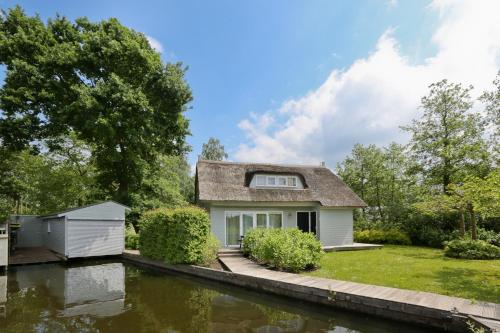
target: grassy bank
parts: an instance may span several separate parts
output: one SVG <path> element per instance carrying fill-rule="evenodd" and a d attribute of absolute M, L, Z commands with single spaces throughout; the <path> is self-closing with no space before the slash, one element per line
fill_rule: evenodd
<path fill-rule="evenodd" d="M 442 250 L 422 247 L 385 245 L 383 249 L 377 250 L 333 252 L 325 254 L 321 262 L 321 268 L 315 271 L 303 273 L 309 275 L 398 288 L 424 291 L 476 300 L 481 300 L 500 303 L 500 260 L 467 260 L 444 258 Z"/>

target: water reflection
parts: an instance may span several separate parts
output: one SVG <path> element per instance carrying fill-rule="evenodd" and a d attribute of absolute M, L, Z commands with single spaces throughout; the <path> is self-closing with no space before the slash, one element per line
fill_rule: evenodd
<path fill-rule="evenodd" d="M 63 266 L 59 264 L 17 267 L 8 271 L 8 275 L 0 279 L 0 304 L 7 288 L 6 316 L 0 319 L 0 332 L 190 332 L 231 332 L 274 333 L 297 332 L 360 332 L 367 333 L 390 332 L 417 332 L 421 330 L 389 322 L 380 321 L 358 315 L 340 313 L 282 300 L 274 297 L 190 278 L 160 274 L 115 262 L 94 263 L 94 264 Z M 3 295 L 1 281 L 5 281 Z"/>

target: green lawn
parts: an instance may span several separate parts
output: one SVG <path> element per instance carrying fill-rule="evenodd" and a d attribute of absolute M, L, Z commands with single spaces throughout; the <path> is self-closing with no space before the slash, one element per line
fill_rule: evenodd
<path fill-rule="evenodd" d="M 500 303 L 500 260 L 466 260 L 447 258 L 443 256 L 443 250 L 411 246 L 395 246 L 387 245 L 379 250 L 345 251 L 327 253 L 322 260 L 320 269 L 303 274 L 328 278 L 406 289 L 410 289 L 466 298 Z"/>

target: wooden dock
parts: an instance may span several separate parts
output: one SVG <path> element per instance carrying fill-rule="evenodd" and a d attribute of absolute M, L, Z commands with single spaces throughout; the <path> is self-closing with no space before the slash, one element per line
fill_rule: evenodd
<path fill-rule="evenodd" d="M 47 248 L 43 247 L 20 247 L 15 250 L 9 257 L 9 265 L 16 265 L 35 264 L 55 262 L 62 261 L 62 258 Z"/>

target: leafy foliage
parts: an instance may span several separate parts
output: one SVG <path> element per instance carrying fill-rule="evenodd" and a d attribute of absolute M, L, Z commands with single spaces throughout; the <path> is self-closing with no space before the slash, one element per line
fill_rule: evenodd
<path fill-rule="evenodd" d="M 495 246 L 500 247 L 500 233 L 496 232 L 493 230 L 487 230 L 483 228 L 478 228 L 478 239 L 486 242 Z"/>
<path fill-rule="evenodd" d="M 470 96 L 471 88 L 443 80 L 430 85 L 429 94 L 421 99 L 422 116 L 403 128 L 411 134 L 410 144 L 406 147 L 394 143 L 385 148 L 369 145 L 355 145 L 351 153 L 337 168 L 338 174 L 369 206 L 354 213 L 356 231 L 397 229 L 408 234 L 413 244 L 442 247 L 443 242 L 470 234 L 473 239 L 478 239 L 478 227 L 490 229 L 498 228 L 500 193 L 499 169 L 497 165 L 498 157 L 495 153 L 498 127 L 500 78 L 496 77 L 494 90 L 483 94 L 481 100 L 486 104 L 487 118 L 472 109 L 473 101 Z M 490 134 L 490 149 L 485 139 Z"/>
<path fill-rule="evenodd" d="M 139 249 L 139 236 L 132 227 L 130 227 L 130 226 L 126 228 L 125 233 L 125 248 L 127 249 L 131 249 L 135 250 Z"/>
<path fill-rule="evenodd" d="M 500 247 L 498 247 L 481 240 L 475 240 L 464 238 L 466 239 L 457 239 L 447 242 L 446 241 L 444 252 L 446 256 L 455 258 L 472 259 L 500 259 Z"/>
<path fill-rule="evenodd" d="M 388 148 L 382 149 L 372 145 L 365 146 L 358 144 L 354 146 L 351 154 L 342 163 L 338 164 L 337 169 L 339 176 L 368 204 L 368 208 L 364 209 L 360 217 L 366 220 L 376 220 L 397 225 L 403 222 L 410 207 L 408 200 L 412 198 L 408 190 L 415 181 L 414 177 L 404 171 L 410 167 L 410 162 L 406 159 L 404 147 L 392 142 Z"/>
<path fill-rule="evenodd" d="M 161 208 L 144 213 L 140 221 L 139 245 L 141 250 L 141 254 L 147 257 L 157 260 L 161 260 L 171 264 L 207 264 L 207 261 L 214 260 L 213 253 L 213 249 L 215 248 L 214 241 L 210 233 L 210 224 L 208 215 L 204 210 L 194 207 L 182 207 L 171 209 Z"/>
<path fill-rule="evenodd" d="M 411 245 L 411 241 L 409 236 L 407 234 L 395 229 L 385 230 L 378 230 L 374 229 L 370 230 L 354 231 L 354 239 L 356 242 L 367 243 L 384 244 L 407 245 Z"/>
<path fill-rule="evenodd" d="M 322 248 L 320 243 L 312 233 L 305 233 L 295 228 L 279 229 L 269 229 L 257 228 L 249 231 L 244 238 L 243 251 L 253 259 L 261 263 L 266 264 L 276 269 L 297 272 L 303 270 L 317 268 L 323 253 Z"/>
<path fill-rule="evenodd" d="M 86 204 L 100 198 L 99 192 L 95 190 L 95 171 L 85 150 L 80 144 L 68 140 L 68 146 L 72 146 L 66 151 L 60 151 L 35 155 L 27 150 L 19 152 L 12 152 L 0 149 L 0 198 L 2 198 L 3 206 L 1 215 L 7 215 L 11 213 L 26 214 L 44 214 L 67 208 Z"/>
<path fill-rule="evenodd" d="M 206 160 L 221 161 L 227 159 L 228 155 L 225 151 L 224 146 L 220 143 L 219 139 L 211 137 L 212 138 L 209 138 L 208 142 L 203 144 L 202 148 L 201 159 Z"/>
<path fill-rule="evenodd" d="M 19 6 L 0 16 L 0 63 L 6 66 L 5 84 L 0 90 L 0 108 L 3 112 L 0 122 L 0 137 L 3 145 L 11 150 L 21 150 L 34 143 L 74 133 L 76 137 L 88 144 L 98 173 L 96 179 L 102 191 L 122 203 L 131 204 L 130 193 L 142 186 L 146 171 L 156 160 L 158 155 L 180 154 L 188 150 L 184 139 L 188 133 L 188 121 L 182 116 L 192 98 L 190 89 L 184 79 L 185 70 L 181 64 L 164 64 L 158 52 L 152 49 L 144 35 L 121 25 L 116 18 L 93 23 L 86 18 L 76 19 L 74 23 L 59 15 L 44 24 L 39 16 L 28 17 Z"/>
<path fill-rule="evenodd" d="M 414 121 L 408 126 L 402 127 L 412 135 L 410 146 L 414 157 L 419 162 L 419 166 L 429 184 L 435 185 L 440 184 L 445 193 L 450 184 L 462 180 L 463 176 L 469 174 L 484 175 L 488 169 L 489 163 L 486 145 L 482 137 L 483 125 L 479 114 L 470 112 L 472 105 L 470 94 L 472 87 L 463 87 L 459 84 L 449 83 L 446 79 L 429 85 L 430 91 L 429 96 L 423 96 L 421 105 L 424 111 L 423 116 L 419 119 Z"/>
<path fill-rule="evenodd" d="M 499 71 L 493 83 L 494 87 L 494 90 L 484 92 L 481 97 L 480 100 L 486 104 L 486 110 L 487 116 L 485 122 L 489 130 L 490 134 L 490 142 L 491 152 L 494 159 L 495 159 L 496 165 L 499 165 L 500 161 L 500 71 Z"/>

